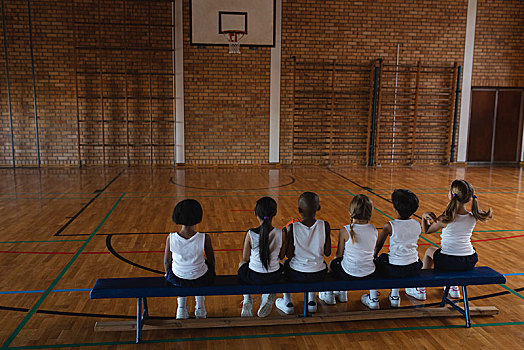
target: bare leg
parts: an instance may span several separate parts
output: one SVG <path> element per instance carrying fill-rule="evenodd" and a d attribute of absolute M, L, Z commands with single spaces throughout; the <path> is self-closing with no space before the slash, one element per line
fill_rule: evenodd
<path fill-rule="evenodd" d="M 433 269 L 434 265 L 433 258 L 433 256 L 435 252 L 438 248 L 436 247 L 431 247 L 426 250 L 425 255 L 423 259 L 423 265 L 422 269 Z"/>
<path fill-rule="evenodd" d="M 240 268 L 241 266 L 249 262 L 247 261 L 241 260 L 239 263 L 238 267 Z"/>

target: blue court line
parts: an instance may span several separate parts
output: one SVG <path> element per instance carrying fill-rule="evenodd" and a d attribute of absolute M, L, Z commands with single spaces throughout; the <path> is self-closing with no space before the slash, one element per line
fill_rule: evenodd
<path fill-rule="evenodd" d="M 29 311 L 16 328 L 7 339 L 3 344 L 0 349 L 8 349 L 10 345 L 30 319 L 36 312 L 40 306 L 58 283 L 76 260 L 87 246 L 89 242 L 93 239 L 102 226 L 106 221 L 125 195 L 124 192 L 117 201 L 113 205 L 109 211 L 83 244 L 58 275 L 53 281 L 43 294 Z"/>
<path fill-rule="evenodd" d="M 524 275 L 524 273 L 509 273 L 505 274 L 502 275 L 506 276 L 520 276 Z"/>
<path fill-rule="evenodd" d="M 46 291 L 44 290 L 27 290 L 25 291 L 0 291 L 0 295 L 13 294 L 26 294 L 39 293 L 43 293 Z M 89 292 L 93 289 L 89 288 L 86 288 L 84 289 L 57 289 L 50 291 L 53 292 Z"/>

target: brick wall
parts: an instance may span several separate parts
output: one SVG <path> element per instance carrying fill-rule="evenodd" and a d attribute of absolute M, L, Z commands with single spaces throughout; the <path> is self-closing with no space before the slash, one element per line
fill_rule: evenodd
<path fill-rule="evenodd" d="M 103 70 L 105 136 L 107 165 L 173 165 L 173 134 L 171 28 L 153 25 L 151 40 L 145 26 L 128 26 L 124 36 L 122 26 L 107 24 L 124 22 L 166 24 L 171 22 L 171 4 L 167 2 L 126 1 L 126 11 L 122 1 L 101 0 L 102 31 L 98 37 L 97 25 L 73 24 L 71 2 L 62 0 L 47 1 L 33 0 L 33 29 L 41 160 L 43 165 L 76 166 L 79 158 L 77 143 L 101 144 L 102 140 L 99 67 Z M 386 65 L 394 64 L 399 43 L 401 65 L 415 66 L 418 60 L 429 66 L 452 66 L 455 61 L 462 65 L 465 33 L 467 1 L 421 1 L 393 0 L 359 1 L 283 0 L 282 38 L 281 163 L 290 163 L 292 155 L 292 56 L 299 61 L 367 65 L 380 57 Z M 228 55 L 226 47 L 199 47 L 189 45 L 189 0 L 184 0 L 185 147 L 187 164 L 249 164 L 266 163 L 268 159 L 270 48 L 252 50 L 242 47 L 242 55 Z M 473 86 L 524 86 L 524 69 L 521 61 L 524 54 L 523 25 L 524 1 L 479 0 L 473 78 Z M 6 0 L 6 15 L 17 166 L 36 166 L 36 150 L 28 27 L 27 2 Z M 341 163 L 363 163 L 369 87 L 366 70 L 359 72 L 339 71 L 335 77 L 335 91 L 341 95 L 335 122 L 338 140 L 332 156 Z M 5 58 L 2 50 L 0 61 L 0 165 L 9 166 L 11 161 L 5 68 Z M 310 130 L 321 134 L 325 131 L 330 99 L 325 98 L 315 105 L 322 113 L 310 111 L 310 124 L 305 123 L 299 138 L 308 144 Z M 77 138 L 74 49 L 76 30 L 78 45 L 110 47 L 101 54 L 96 50 L 83 50 L 78 56 L 78 77 L 79 109 L 81 139 Z M 97 0 L 76 0 L 77 21 L 98 22 Z M 325 164 L 326 142 L 325 138 L 303 152 L 305 161 Z M 81 158 L 85 165 L 103 165 L 102 146 L 82 147 Z M 445 121 L 449 99 L 445 98 L 438 121 L 430 120 L 431 113 L 427 114 L 419 131 L 438 140 L 431 123 Z M 315 79 L 325 91 L 331 91 L 330 76 L 318 70 L 298 80 L 303 88 Z M 424 87 L 447 89 L 450 84 L 449 73 L 421 81 Z M 414 74 L 407 74 L 398 81 L 401 89 L 413 88 Z M 150 46 L 160 49 L 149 56 L 150 51 L 122 49 L 125 45 Z M 386 147 L 392 135 L 386 133 L 380 135 L 385 163 L 389 151 Z M 441 145 L 420 145 L 441 155 L 444 151 Z M 384 76 L 385 90 L 391 90 L 392 72 Z M 383 107 L 383 122 L 390 120 L 391 111 Z M 150 152 L 151 133 L 157 146 Z M 321 156 L 307 155 L 320 147 Z M 131 146 L 128 153 L 124 144 L 129 136 Z M 408 119 L 413 111 L 410 107 L 404 111 Z M 150 118 L 154 119 L 153 130 L 148 129 Z M 399 153 L 410 150 L 399 144 Z M 149 82 L 148 71 L 154 72 Z M 129 119 L 129 134 L 125 125 Z M 3 49 L 3 34 L 0 45 Z"/>
<path fill-rule="evenodd" d="M 477 11 L 472 86 L 517 87 L 524 87 L 524 2 L 519 0 L 479 0 Z"/>

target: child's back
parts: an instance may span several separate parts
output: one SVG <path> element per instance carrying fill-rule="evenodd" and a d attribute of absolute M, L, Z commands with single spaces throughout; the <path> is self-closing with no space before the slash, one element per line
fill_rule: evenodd
<path fill-rule="evenodd" d="M 472 233 L 477 221 L 471 212 L 463 215 L 456 213 L 455 220 L 449 223 L 446 227 L 442 228 L 441 241 L 441 253 L 443 254 L 455 256 L 466 256 L 476 253 L 472 245 L 471 240 Z"/>
<path fill-rule="evenodd" d="M 298 222 L 292 224 L 293 239 L 294 245 L 294 255 L 288 265 L 293 269 L 302 272 L 317 272 L 325 269 L 326 265 L 324 261 L 324 245 L 326 240 L 325 223 L 323 220 L 316 220 L 316 222 L 310 227 Z"/>
<path fill-rule="evenodd" d="M 169 234 L 170 249 L 172 257 L 172 271 L 177 277 L 189 280 L 193 280 L 202 276 L 207 272 L 208 268 L 205 262 L 205 256 L 204 251 L 206 235 L 199 232 L 196 232 L 193 236 L 188 239 L 182 237 L 178 232 Z"/>
<path fill-rule="evenodd" d="M 419 260 L 417 248 L 419 244 L 417 244 L 421 230 L 420 223 L 414 219 L 401 220 L 403 219 L 396 219 L 389 221 L 392 231 L 390 238 L 389 257 L 389 262 L 390 264 L 403 266 L 417 262 Z"/>
<path fill-rule="evenodd" d="M 279 255 L 282 244 L 282 230 L 274 227 L 269 233 L 269 260 L 267 270 L 263 264 L 260 255 L 260 234 L 254 229 L 250 229 L 248 232 L 251 243 L 251 250 L 249 262 L 249 268 L 254 271 L 261 273 L 274 272 L 280 269 L 280 262 Z"/>
<path fill-rule="evenodd" d="M 375 270 L 375 265 L 373 261 L 374 250 L 378 234 L 376 229 L 372 224 L 369 223 L 365 224 L 354 224 L 345 226 L 349 236 L 345 244 L 341 265 L 345 272 L 350 275 L 356 277 L 364 277 L 372 274 Z M 354 233 L 354 237 L 351 236 L 351 225 Z"/>

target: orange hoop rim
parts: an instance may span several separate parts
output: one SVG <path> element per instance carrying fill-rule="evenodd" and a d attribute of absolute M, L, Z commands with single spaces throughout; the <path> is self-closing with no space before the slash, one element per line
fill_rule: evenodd
<path fill-rule="evenodd" d="M 245 34 L 246 36 L 246 32 L 245 31 L 237 30 L 224 30 L 226 31 L 222 31 L 222 33 L 226 38 L 229 42 L 237 42 L 242 39 Z"/>

